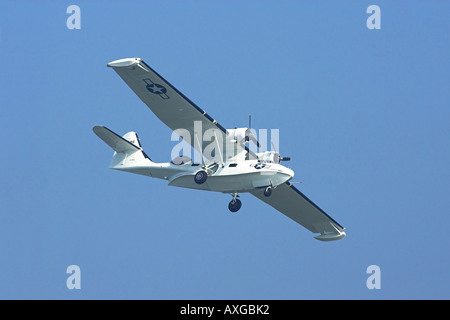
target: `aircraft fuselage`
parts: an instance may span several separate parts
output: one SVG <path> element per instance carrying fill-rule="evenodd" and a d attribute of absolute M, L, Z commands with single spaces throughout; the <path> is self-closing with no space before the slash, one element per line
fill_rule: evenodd
<path fill-rule="evenodd" d="M 290 169 L 282 165 L 275 163 L 268 163 L 255 160 L 246 160 L 244 161 L 234 161 L 224 164 L 217 164 L 208 165 L 206 170 L 208 174 L 207 180 L 200 184 L 195 182 L 194 177 L 197 172 L 202 169 L 202 165 L 189 162 L 183 164 L 165 163 L 147 163 L 141 166 L 130 166 L 118 164 L 111 167 L 113 169 L 144 175 L 168 181 L 169 185 L 188 188 L 228 193 L 245 192 L 256 188 L 275 187 L 290 180 L 294 176 L 294 172 Z"/>

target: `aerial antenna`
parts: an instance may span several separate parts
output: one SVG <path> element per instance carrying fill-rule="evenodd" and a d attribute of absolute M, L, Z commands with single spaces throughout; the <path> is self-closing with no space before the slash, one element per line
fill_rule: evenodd
<path fill-rule="evenodd" d="M 245 138 L 245 142 L 249 142 L 250 141 L 251 127 L 251 114 L 249 114 L 249 123 L 248 127 L 246 131 Z"/>
<path fill-rule="evenodd" d="M 251 114 L 249 114 L 249 123 L 248 128 L 246 132 L 245 141 L 248 142 L 251 140 L 252 141 L 256 144 L 257 148 L 262 148 L 262 147 L 259 142 L 255 137 L 252 132 L 251 119 Z"/>

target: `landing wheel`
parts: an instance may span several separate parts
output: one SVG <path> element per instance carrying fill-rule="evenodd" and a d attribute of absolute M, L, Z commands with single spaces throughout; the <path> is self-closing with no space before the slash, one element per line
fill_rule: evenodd
<path fill-rule="evenodd" d="M 272 194 L 272 187 L 268 186 L 266 189 L 265 187 L 264 194 L 267 198 L 268 197 Z"/>
<path fill-rule="evenodd" d="M 194 181 L 198 184 L 202 184 L 206 181 L 208 176 L 206 171 L 201 170 L 196 173 L 194 177 Z"/>
<path fill-rule="evenodd" d="M 236 212 L 240 209 L 242 204 L 240 200 L 238 199 L 235 199 L 231 200 L 228 206 L 229 210 L 232 212 Z"/>

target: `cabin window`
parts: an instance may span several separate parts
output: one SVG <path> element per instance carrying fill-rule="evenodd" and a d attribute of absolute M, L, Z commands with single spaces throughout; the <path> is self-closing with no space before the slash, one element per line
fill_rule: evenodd
<path fill-rule="evenodd" d="M 236 167 L 237 165 L 237 163 L 233 163 L 229 164 L 229 167 Z"/>

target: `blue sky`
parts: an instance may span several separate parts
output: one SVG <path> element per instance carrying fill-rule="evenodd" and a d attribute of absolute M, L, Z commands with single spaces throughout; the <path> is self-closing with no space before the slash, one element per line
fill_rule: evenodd
<path fill-rule="evenodd" d="M 450 179 L 449 1 L 164 1 L 0 1 L 1 111 L 0 123 L 4 135 L 0 174 L 0 299 L 450 299 L 449 183 Z M 293 158 L 289 166 L 295 171 L 298 188 L 347 229 L 346 239 L 325 244 L 314 239 L 311 233 L 250 195 L 242 194 L 243 207 L 236 215 L 228 212 L 229 195 L 169 187 L 162 181 L 107 169 L 113 152 L 91 132 L 94 125 L 104 125 L 121 134 L 136 130 L 147 154 L 155 161 L 168 161 L 174 142 L 169 141 L 171 133 L 106 64 L 114 59 L 140 57 L 227 128 L 246 126 L 250 112 L 256 129 L 280 129 L 280 152 Z M 73 3 L 81 8 L 81 30 L 68 30 L 66 8 Z M 381 30 L 368 30 L 366 8 L 373 3 L 381 8 Z M 81 290 L 69 290 L 66 286 L 68 265 L 78 265 L 81 270 Z M 381 271 L 381 289 L 368 290 L 366 267 L 377 264 Z"/>

